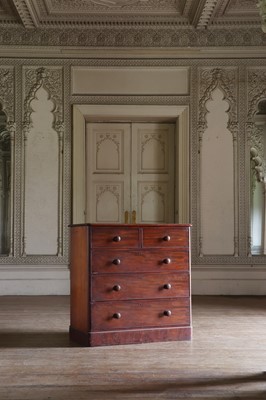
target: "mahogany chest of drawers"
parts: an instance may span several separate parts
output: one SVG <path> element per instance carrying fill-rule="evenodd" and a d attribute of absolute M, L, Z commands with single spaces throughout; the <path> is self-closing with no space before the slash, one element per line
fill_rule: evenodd
<path fill-rule="evenodd" d="M 95 346 L 163 341 L 180 340 L 189 340 L 191 336 L 191 301 L 190 278 L 190 225 L 167 224 L 161 225 L 84 224 L 71 226 L 71 254 L 70 258 L 71 276 L 71 307 L 70 338 L 77 343 L 88 346 Z"/>

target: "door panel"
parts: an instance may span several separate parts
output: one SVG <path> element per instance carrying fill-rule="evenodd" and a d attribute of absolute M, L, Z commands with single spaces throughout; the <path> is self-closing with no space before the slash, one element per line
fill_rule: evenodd
<path fill-rule="evenodd" d="M 135 124 L 113 123 L 93 123 L 87 125 L 86 145 L 87 149 L 87 222 L 110 223 L 161 223 L 174 222 L 174 134 L 175 126 L 171 124 L 155 124 L 149 123 Z"/>
<path fill-rule="evenodd" d="M 124 223 L 124 212 L 130 208 L 130 199 L 127 194 L 130 193 L 130 165 L 128 161 L 130 158 L 130 124 L 100 123 L 87 124 L 86 147 L 87 145 L 87 222 L 104 223 L 104 222 L 113 223 Z"/>
<path fill-rule="evenodd" d="M 136 223 L 161 223 L 174 222 L 174 124 L 160 124 L 144 123 L 142 124 L 132 124 L 132 209 L 136 211 Z"/>

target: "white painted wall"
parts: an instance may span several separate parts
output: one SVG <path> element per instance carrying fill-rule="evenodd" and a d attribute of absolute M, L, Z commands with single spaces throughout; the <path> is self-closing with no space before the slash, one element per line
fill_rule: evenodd
<path fill-rule="evenodd" d="M 224 99 L 224 95 L 220 89 L 216 89 L 212 94 L 212 99 L 207 104 L 207 128 L 203 135 L 201 155 L 201 221 L 202 251 L 203 255 L 210 255 L 214 254 L 225 255 L 234 255 L 234 185 L 233 140 L 231 132 L 227 129 L 228 117 L 227 111 L 229 105 Z"/>
<path fill-rule="evenodd" d="M 52 128 L 54 103 L 48 99 L 49 93 L 42 87 L 35 93 L 35 98 L 31 103 L 31 107 L 33 111 L 31 115 L 32 123 L 32 127 L 27 136 L 25 148 L 25 254 L 30 255 L 57 255 L 58 225 L 58 214 L 59 210 L 58 203 L 59 177 L 59 163 L 58 156 L 59 152 L 58 139 L 58 133 Z"/>

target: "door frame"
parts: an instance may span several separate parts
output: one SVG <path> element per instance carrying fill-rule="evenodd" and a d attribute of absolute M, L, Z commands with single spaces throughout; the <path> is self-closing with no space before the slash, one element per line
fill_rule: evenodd
<path fill-rule="evenodd" d="M 176 146 L 175 150 L 176 168 L 175 174 L 177 181 L 175 197 L 175 223 L 190 223 L 191 214 L 190 209 L 190 146 L 189 123 L 189 105 L 180 106 L 124 105 L 98 105 L 74 104 L 73 109 L 72 142 L 72 219 L 71 223 L 86 223 L 86 147 L 85 143 L 86 131 L 86 123 L 91 122 L 156 122 L 175 123 L 176 127 Z"/>

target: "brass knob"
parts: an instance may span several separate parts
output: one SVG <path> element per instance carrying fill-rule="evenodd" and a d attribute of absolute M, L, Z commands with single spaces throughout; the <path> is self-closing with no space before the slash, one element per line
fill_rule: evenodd
<path fill-rule="evenodd" d="M 171 317 L 171 311 L 169 310 L 165 310 L 163 313 L 164 315 L 169 317 L 170 315 Z"/>
<path fill-rule="evenodd" d="M 113 318 L 118 319 L 120 319 L 122 317 L 121 313 L 114 313 L 113 316 Z"/>
<path fill-rule="evenodd" d="M 164 285 L 163 288 L 169 290 L 171 289 L 171 285 L 172 284 L 168 283 Z"/>
<path fill-rule="evenodd" d="M 171 239 L 172 238 L 168 235 L 167 235 L 163 237 L 163 240 L 166 241 L 170 241 Z"/>
<path fill-rule="evenodd" d="M 121 261 L 120 259 L 115 259 L 111 262 L 115 265 L 120 265 Z"/>
<path fill-rule="evenodd" d="M 120 291 L 121 290 L 121 286 L 118 284 L 116 285 L 114 285 L 113 288 L 114 291 Z"/>
<path fill-rule="evenodd" d="M 169 258 L 165 258 L 163 261 L 164 264 L 170 264 L 171 263 L 171 259 Z"/>
<path fill-rule="evenodd" d="M 113 239 L 114 242 L 120 242 L 122 240 L 121 236 L 115 236 Z"/>

